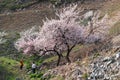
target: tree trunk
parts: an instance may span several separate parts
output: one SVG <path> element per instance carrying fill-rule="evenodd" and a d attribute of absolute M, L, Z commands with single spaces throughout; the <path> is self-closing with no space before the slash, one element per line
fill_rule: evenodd
<path fill-rule="evenodd" d="M 67 62 L 70 63 L 71 63 L 71 61 L 69 57 L 70 51 L 69 49 L 66 56 L 66 58 Z"/>
<path fill-rule="evenodd" d="M 61 60 L 61 56 L 58 56 L 57 66 L 59 66 L 60 60 Z"/>
<path fill-rule="evenodd" d="M 70 49 L 70 46 L 68 45 L 67 55 L 66 56 L 66 60 L 69 62 L 67 63 L 71 63 L 71 61 L 69 57 L 69 55 L 72 50 L 76 45 L 75 43 Z"/>
<path fill-rule="evenodd" d="M 59 66 L 59 64 L 61 59 L 61 55 L 57 52 L 56 52 L 58 56 L 57 66 Z"/>

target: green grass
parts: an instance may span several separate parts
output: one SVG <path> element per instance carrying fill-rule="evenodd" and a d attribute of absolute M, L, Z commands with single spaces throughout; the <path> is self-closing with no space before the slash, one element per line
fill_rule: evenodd
<path fill-rule="evenodd" d="M 0 62 L 4 63 L 1 65 L 7 65 L 9 62 L 11 66 L 12 64 L 12 66 L 18 63 L 17 61 L 4 57 L 0 57 Z"/>
<path fill-rule="evenodd" d="M 2 78 L 4 79 L 0 79 L 1 80 L 16 80 L 18 78 L 24 80 L 22 79 L 26 80 L 30 80 L 29 75 L 28 76 L 25 69 L 25 65 L 26 65 L 24 62 L 24 66 L 23 70 L 21 70 L 19 69 L 20 65 L 20 63 L 18 61 L 10 59 L 11 58 L 4 57 L 0 57 L 0 71 L 3 77 Z"/>
<path fill-rule="evenodd" d="M 48 63 L 53 61 L 57 61 L 58 57 L 56 56 L 52 56 L 48 58 L 43 61 L 44 62 L 48 62 Z"/>
<path fill-rule="evenodd" d="M 2 66 L 0 64 L 0 80 L 15 80 L 15 78 L 13 74 L 11 74 L 13 73 L 7 70 Z"/>
<path fill-rule="evenodd" d="M 0 80 L 4 79 L 2 80 L 15 80 L 15 78 L 16 74 L 15 74 L 17 70 L 18 69 L 14 69 L 17 64 L 18 64 L 18 62 L 11 59 L 9 59 L 4 57 L 0 57 L 0 71 L 2 75 L 1 78 L 3 79 L 0 79 Z"/>
<path fill-rule="evenodd" d="M 74 52 L 80 50 L 81 47 L 82 49 L 83 45 L 76 45 L 73 49 L 72 51 Z"/>
<path fill-rule="evenodd" d="M 36 73 L 34 74 L 31 73 L 29 74 L 28 75 L 26 69 L 27 71 L 27 65 L 29 64 L 30 67 L 32 65 L 28 62 L 32 62 L 32 59 L 31 58 L 25 59 L 24 60 L 24 66 L 23 70 L 21 70 L 19 69 L 20 65 L 19 61 L 14 60 L 7 57 L 0 57 L 0 80 L 16 80 L 17 78 L 21 80 L 42 80 L 41 77 L 44 73 L 42 72 L 44 71 L 36 71 Z M 41 62 L 41 60 L 37 61 L 39 62 L 36 61 L 36 64 L 40 64 Z"/>

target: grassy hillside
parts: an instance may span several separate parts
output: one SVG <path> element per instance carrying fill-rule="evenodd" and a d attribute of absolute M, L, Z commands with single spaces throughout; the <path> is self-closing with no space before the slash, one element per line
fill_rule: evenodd
<path fill-rule="evenodd" d="M 17 78 L 21 78 L 23 74 L 25 76 L 26 75 L 25 72 L 21 71 L 20 72 L 19 66 L 19 62 L 5 57 L 0 57 L 0 80 L 15 80 Z M 24 77 L 23 76 L 23 78 L 24 78 Z"/>
<path fill-rule="evenodd" d="M 20 65 L 19 61 L 17 61 L 14 59 L 13 59 L 6 57 L 0 57 L 0 80 L 43 80 L 41 79 L 42 73 L 43 72 L 38 70 L 36 74 L 32 74 L 31 70 L 31 66 L 32 58 L 28 58 L 24 57 L 27 59 L 24 59 L 24 66 L 22 70 L 20 70 Z M 41 60 L 37 61 L 36 60 L 36 64 L 39 66 L 41 62 Z"/>
<path fill-rule="evenodd" d="M 12 74 L 13 73 L 8 70 L 6 70 L 4 66 L 0 66 L 0 80 L 9 80 L 7 79 L 12 80 L 14 80 L 14 75 Z M 2 65 L 1 63 L 0 65 Z"/>

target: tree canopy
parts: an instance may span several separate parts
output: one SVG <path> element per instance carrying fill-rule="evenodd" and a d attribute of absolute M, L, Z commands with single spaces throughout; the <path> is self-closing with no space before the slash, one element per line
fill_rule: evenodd
<path fill-rule="evenodd" d="M 43 20 L 43 26 L 38 30 L 40 31 L 36 31 L 35 28 L 33 28 L 21 33 L 21 38 L 19 39 L 15 42 L 15 46 L 18 50 L 22 50 L 25 54 L 30 54 L 44 55 L 52 53 L 56 53 L 54 54 L 58 55 L 58 61 L 57 65 L 59 65 L 60 60 L 64 51 L 67 51 L 66 58 L 67 61 L 70 62 L 69 55 L 73 48 L 78 44 L 83 44 L 94 43 L 99 41 L 103 41 L 106 37 L 108 34 L 110 26 L 107 26 L 109 25 L 105 22 L 108 20 L 108 16 L 106 15 L 101 19 L 98 18 L 100 17 L 98 12 L 95 12 L 91 15 L 93 16 L 87 16 L 91 18 L 92 19 L 88 20 L 87 25 L 83 24 L 82 21 L 84 21 L 86 18 L 86 16 L 79 14 L 84 10 L 80 9 L 77 9 L 77 5 L 71 5 L 71 6 L 64 8 L 61 10 L 56 12 L 56 14 L 58 17 L 58 19 L 50 19 L 46 18 L 46 20 Z"/>

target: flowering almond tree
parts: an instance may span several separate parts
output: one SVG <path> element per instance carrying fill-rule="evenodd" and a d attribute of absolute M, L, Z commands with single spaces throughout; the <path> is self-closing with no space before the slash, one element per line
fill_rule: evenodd
<path fill-rule="evenodd" d="M 82 9 L 77 10 L 77 5 L 73 5 L 75 6 L 70 6 L 66 8 L 64 8 L 58 12 L 56 12 L 56 16 L 57 15 L 59 19 L 50 19 L 46 18 L 46 20 L 42 22 L 44 23 L 42 27 L 38 32 L 34 31 L 33 28 L 24 32 L 21 34 L 21 38 L 19 39 L 15 42 L 15 46 L 18 50 L 22 50 L 24 53 L 29 54 L 35 54 L 37 53 L 41 55 L 47 54 L 54 53 L 58 55 L 58 60 L 57 65 L 59 65 L 60 60 L 62 56 L 63 51 L 65 51 L 67 52 L 66 56 L 66 60 L 69 62 L 70 62 L 69 55 L 72 50 L 77 44 L 92 43 L 97 42 L 95 41 L 101 40 L 101 41 L 105 39 L 106 35 L 108 34 L 108 30 L 110 27 L 106 24 L 107 16 L 105 16 L 101 19 L 99 21 L 99 14 L 94 13 L 93 17 L 91 17 L 91 19 L 88 23 L 88 25 L 85 25 L 79 22 L 85 17 L 83 15 L 79 15 L 79 13 L 83 11 Z"/>

